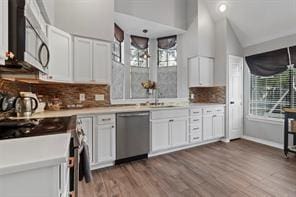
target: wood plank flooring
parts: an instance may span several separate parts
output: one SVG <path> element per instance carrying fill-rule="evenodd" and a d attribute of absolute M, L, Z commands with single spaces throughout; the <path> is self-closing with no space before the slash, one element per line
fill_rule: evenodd
<path fill-rule="evenodd" d="M 277 149 L 244 140 L 237 140 L 230 143 L 219 142 L 160 156 L 154 157 L 147 160 L 138 161 L 109 168 L 95 171 L 93 173 L 93 182 L 90 184 L 80 183 L 79 188 L 80 197 L 100 197 L 119 196 L 143 197 L 147 196 L 151 197 L 155 197 L 208 196 L 229 197 L 263 196 L 296 197 L 296 157 L 291 154 L 288 160 L 285 158 L 282 151 Z"/>

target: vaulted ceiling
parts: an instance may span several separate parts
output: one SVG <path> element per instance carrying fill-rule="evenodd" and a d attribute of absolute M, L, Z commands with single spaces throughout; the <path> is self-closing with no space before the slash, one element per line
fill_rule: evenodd
<path fill-rule="evenodd" d="M 241 43 L 244 47 L 260 43 L 266 41 L 285 36 L 289 35 L 296 34 L 296 0 L 204 0 L 207 4 L 211 14 L 216 21 L 220 20 L 224 17 L 228 18 L 231 24 Z M 225 2 L 228 6 L 228 8 L 225 14 L 222 14 L 217 11 L 217 7 L 221 2 Z"/>

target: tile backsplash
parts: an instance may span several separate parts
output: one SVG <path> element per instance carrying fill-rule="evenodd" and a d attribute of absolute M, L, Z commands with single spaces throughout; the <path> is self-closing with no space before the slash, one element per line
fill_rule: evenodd
<path fill-rule="evenodd" d="M 16 81 L 12 81 L 3 79 L 0 79 L 0 92 L 6 93 L 12 95 L 17 95 L 21 91 L 30 91 L 39 95 L 43 95 L 44 101 L 49 101 L 54 98 L 59 98 L 62 102 L 63 106 L 74 104 L 82 104 L 85 108 L 94 107 L 101 107 L 110 105 L 110 87 L 107 85 L 85 84 L 75 84 L 53 83 L 28 83 Z M 104 95 L 104 101 L 96 101 L 95 98 L 96 94 Z M 79 94 L 85 94 L 85 101 L 81 102 L 79 100 Z"/>
<path fill-rule="evenodd" d="M 191 101 L 194 103 L 218 103 L 225 104 L 226 102 L 226 87 L 224 86 L 220 86 L 218 87 L 200 87 L 190 88 L 190 94 L 194 94 L 194 99 Z"/>

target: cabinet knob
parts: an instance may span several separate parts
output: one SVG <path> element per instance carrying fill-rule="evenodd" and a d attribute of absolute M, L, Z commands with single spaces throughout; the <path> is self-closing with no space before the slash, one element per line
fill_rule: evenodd
<path fill-rule="evenodd" d="M 113 126 L 112 124 L 111 128 L 115 128 L 114 124 Z"/>
<path fill-rule="evenodd" d="M 52 76 L 48 76 L 49 79 L 53 79 L 53 77 Z"/>

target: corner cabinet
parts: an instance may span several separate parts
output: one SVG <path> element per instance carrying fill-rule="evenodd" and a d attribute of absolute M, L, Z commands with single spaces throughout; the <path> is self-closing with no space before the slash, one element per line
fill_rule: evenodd
<path fill-rule="evenodd" d="M 110 84 L 111 74 L 111 43 L 107 42 L 89 39 L 78 37 L 74 37 L 74 81 L 80 83 L 91 83 L 106 84 Z"/>
<path fill-rule="evenodd" d="M 50 56 L 50 60 L 48 68 L 48 80 L 58 81 L 65 82 L 72 82 L 73 78 L 73 74 L 72 41 L 72 37 L 70 34 L 52 26 L 48 26 L 48 36 L 49 44 Z"/>
<path fill-rule="evenodd" d="M 8 51 L 8 0 L 1 0 L 0 3 L 0 65 L 3 65 L 5 62 L 5 52 Z"/>
<path fill-rule="evenodd" d="M 189 87 L 202 87 L 213 86 L 214 84 L 214 60 L 213 58 L 203 57 L 193 57 L 195 58 L 190 58 L 188 61 L 188 69 L 189 83 Z"/>

